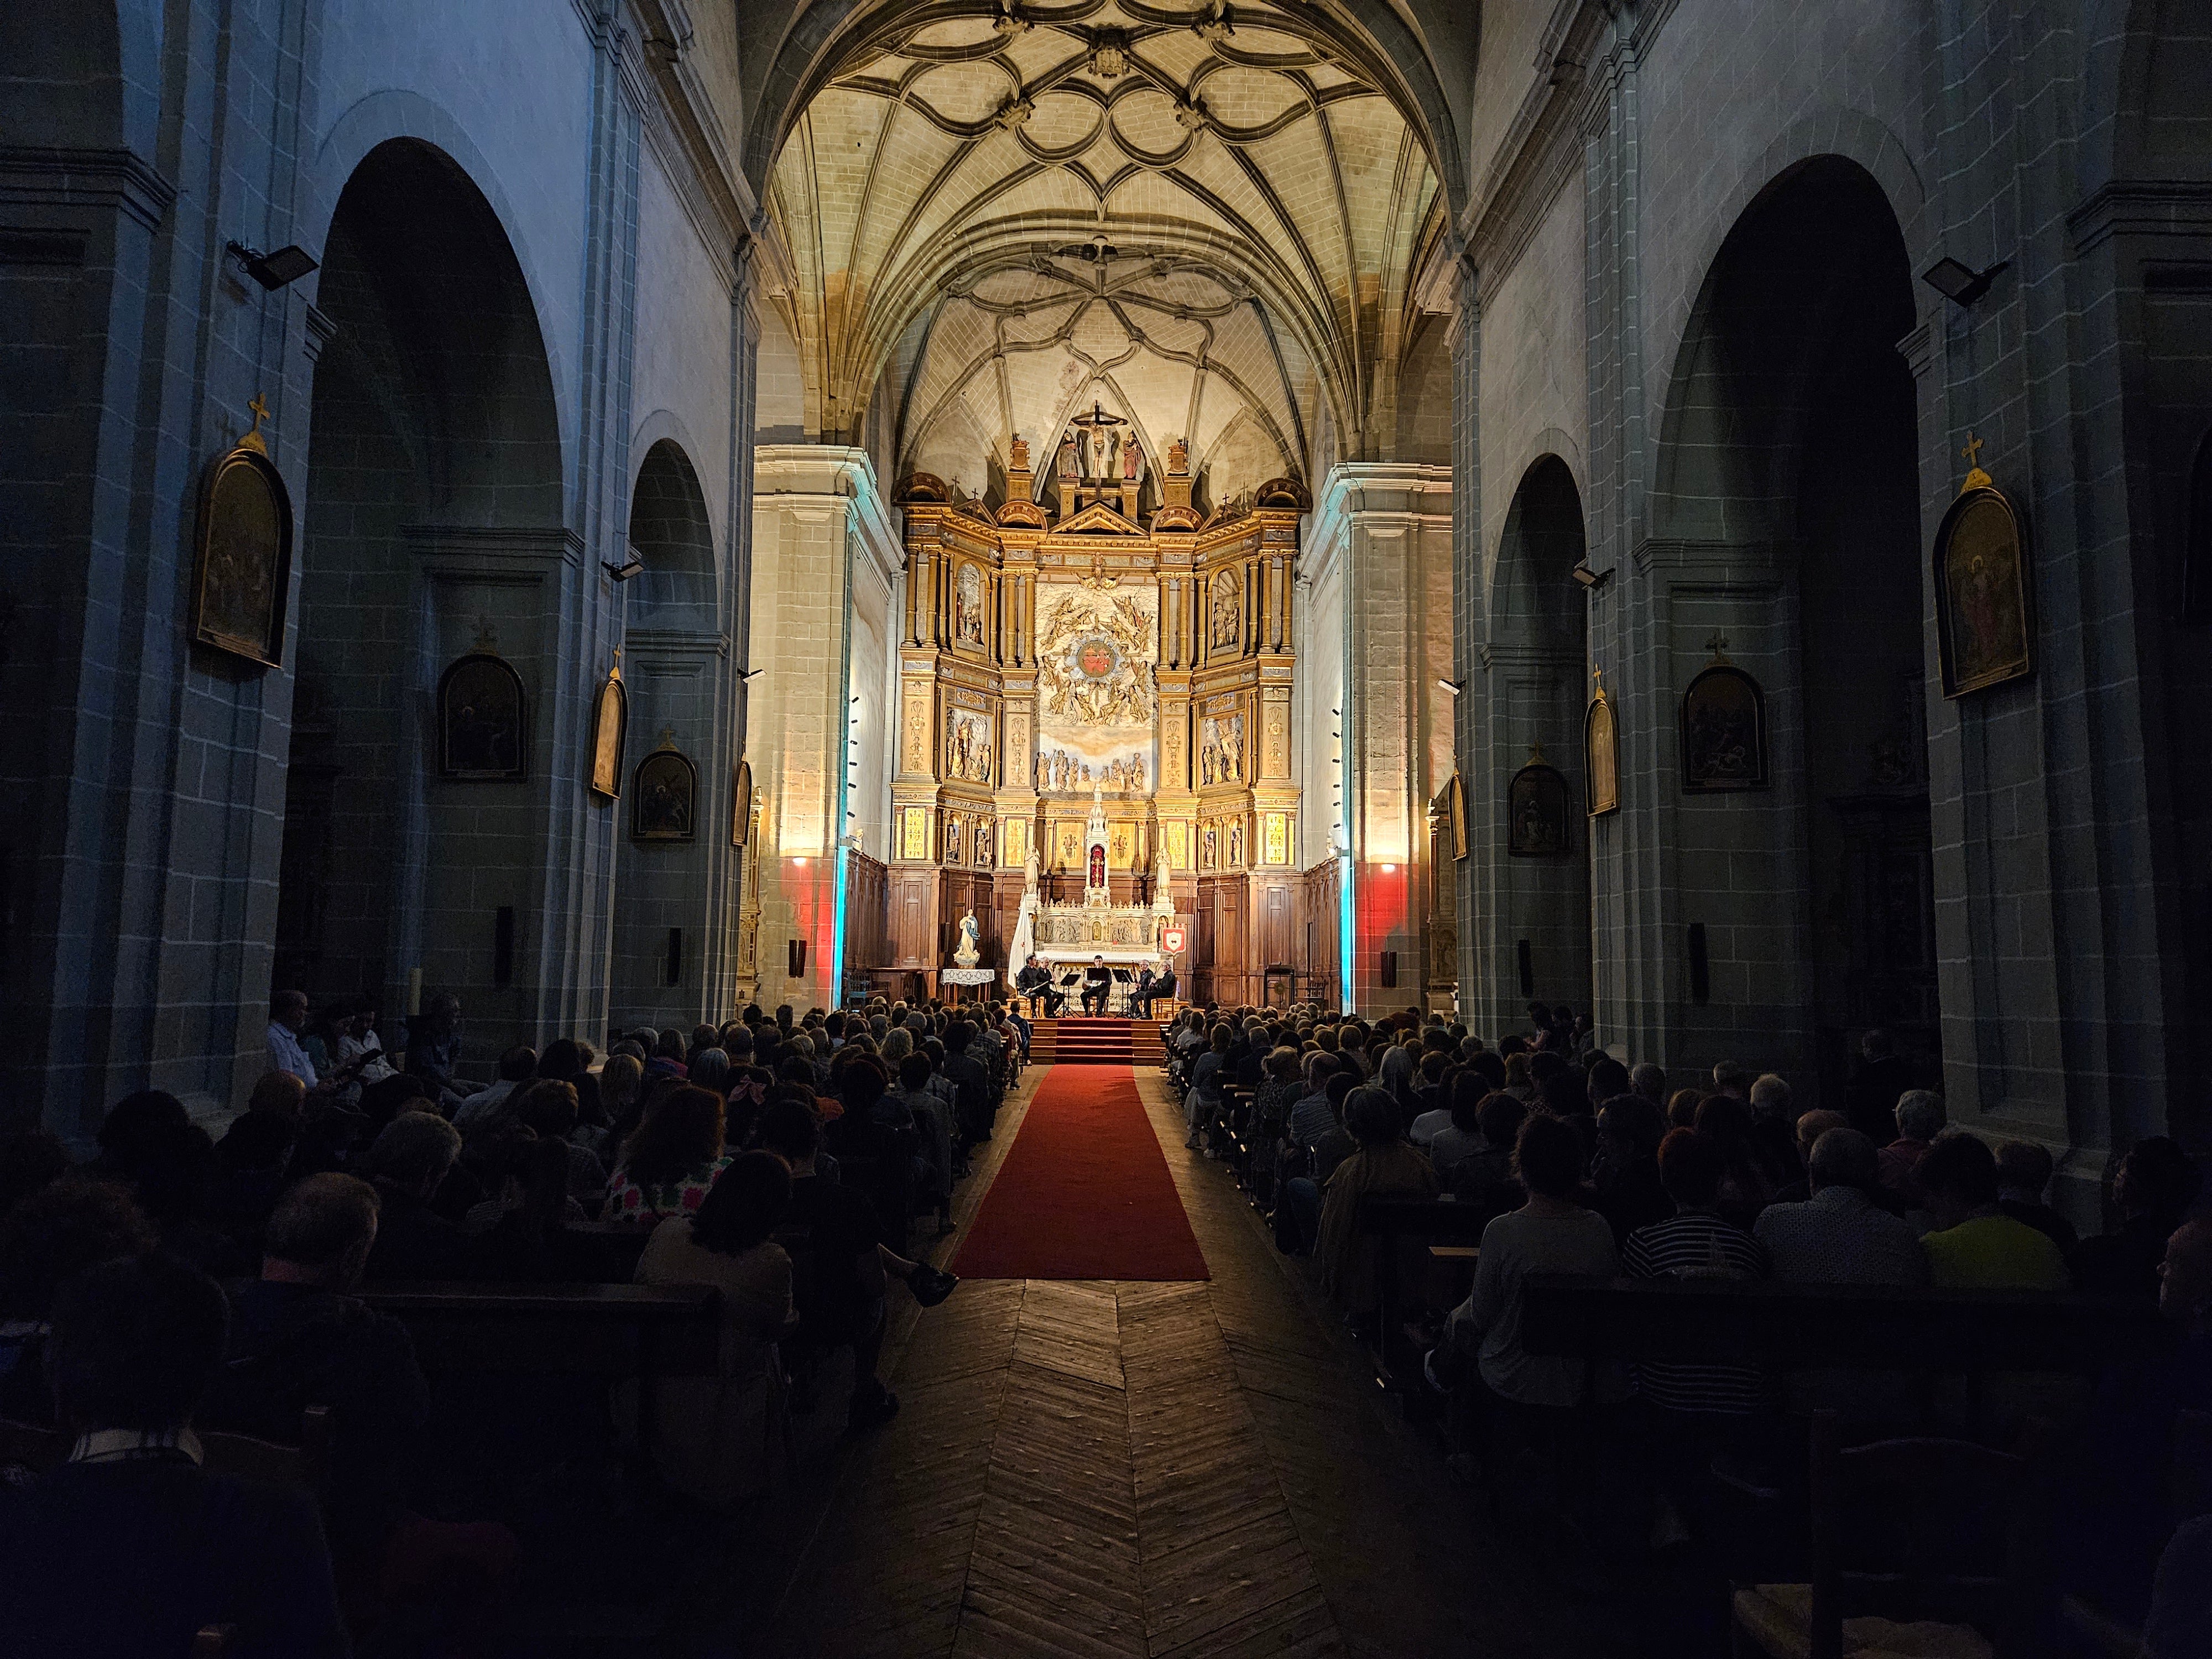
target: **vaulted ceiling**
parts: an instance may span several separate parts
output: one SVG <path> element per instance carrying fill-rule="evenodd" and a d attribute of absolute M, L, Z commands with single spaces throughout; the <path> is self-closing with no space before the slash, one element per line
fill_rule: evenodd
<path fill-rule="evenodd" d="M 1319 451 L 1359 455 L 1372 410 L 1389 404 L 1414 319 L 1412 277 L 1443 230 L 1437 181 L 1424 143 L 1358 52 L 1264 3 L 1158 8 L 1136 0 L 1079 0 L 1006 9 L 931 5 L 926 23 L 889 26 L 850 49 L 806 104 L 776 157 L 768 204 L 795 271 L 788 301 L 808 382 L 808 424 L 827 434 L 854 432 L 880 381 L 894 399 L 900 470 L 927 469 L 983 491 L 1016 433 L 1045 453 L 1069 414 L 1098 401 L 1132 417 L 1150 453 L 1183 436 L 1217 497 L 1305 465 Z"/>

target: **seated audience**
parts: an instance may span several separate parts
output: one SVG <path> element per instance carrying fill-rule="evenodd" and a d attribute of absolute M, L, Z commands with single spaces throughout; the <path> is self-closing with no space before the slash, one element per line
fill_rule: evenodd
<path fill-rule="evenodd" d="M 654 1105 L 623 1147 L 619 1161 L 608 1185 L 605 1219 L 645 1227 L 696 1210 L 732 1156 L 724 1145 L 725 1102 L 709 1091 L 679 1083 Z"/>
<path fill-rule="evenodd" d="M 424 1082 L 444 1109 L 457 1109 L 477 1088 L 457 1076 L 461 1050 L 459 1027 L 462 1008 L 459 998 L 441 991 L 425 998 L 421 1013 L 410 1018 L 404 1070 Z"/>
<path fill-rule="evenodd" d="M 1476 1110 L 1482 1144 L 1480 1149 L 1458 1162 L 1452 1169 L 1449 1186 L 1456 1201 L 1474 1209 L 1484 1220 L 1519 1207 L 1526 1196 L 1513 1172 L 1514 1146 L 1528 1110 L 1519 1099 L 1495 1089 L 1481 1097 Z M 1488 1078 L 1474 1073 L 1486 1085 Z"/>
<path fill-rule="evenodd" d="M 44 1423 L 52 1409 L 45 1352 L 50 1312 L 59 1285 L 84 1268 L 157 1249 L 159 1234 L 123 1186 L 67 1173 L 19 1201 L 0 1224 L 0 1416 Z"/>
<path fill-rule="evenodd" d="M 1887 1031 L 1869 1029 L 1860 1041 L 1861 1062 L 1848 1087 L 1846 1110 L 1852 1124 L 1878 1149 L 1885 1149 L 1899 1133 L 1895 1113 L 1902 1097 L 1913 1087 L 1912 1066 L 1905 1059 L 1895 1054 L 1892 1039 Z"/>
<path fill-rule="evenodd" d="M 514 1121 L 543 1140 L 556 1142 L 562 1147 L 568 1164 L 568 1192 L 587 1211 L 596 1208 L 603 1200 L 607 1177 L 599 1157 L 578 1141 L 579 1096 L 572 1082 L 540 1077 L 513 1097 L 511 1113 Z"/>
<path fill-rule="evenodd" d="M 469 1237 L 462 1227 L 437 1212 L 432 1202 L 460 1158 L 462 1139 L 453 1125 L 429 1111 L 403 1112 L 383 1129 L 360 1163 L 360 1171 L 374 1187 L 380 1204 L 374 1247 L 367 1262 L 365 1278 L 380 1282 L 456 1279 L 464 1275 L 469 1258 Z"/>
<path fill-rule="evenodd" d="M 56 1293 L 48 1349 L 55 1419 L 76 1437 L 69 1461 L 20 1488 L 0 1487 L 1 1648 L 18 1659 L 76 1659 L 77 1656 L 185 1655 L 204 1627 L 230 1626 L 222 1652 L 242 1659 L 336 1659 L 348 1651 L 321 1526 L 307 1497 L 205 1470 L 192 1419 L 225 1353 L 227 1310 L 221 1288 L 186 1266 L 156 1255 L 94 1266 L 71 1278 Z"/>
<path fill-rule="evenodd" d="M 1484 1151 L 1486 1144 L 1481 1131 L 1480 1109 L 1487 1088 L 1479 1074 L 1464 1071 L 1452 1079 L 1443 1125 L 1432 1128 L 1425 1149 L 1440 1182 L 1449 1185 L 1453 1170 L 1463 1161 Z M 1418 1146 L 1422 1143 L 1409 1134 Z"/>
<path fill-rule="evenodd" d="M 1272 1200 L 1279 1175 L 1280 1146 L 1289 1130 L 1291 1116 L 1304 1091 L 1300 1078 L 1300 1057 L 1295 1047 L 1278 1046 L 1267 1054 L 1263 1063 L 1263 1080 L 1256 1090 L 1245 1140 L 1250 1152 L 1247 1176 L 1256 1196 Z"/>
<path fill-rule="evenodd" d="M 1717 1206 L 1724 1168 L 1721 1146 L 1698 1130 L 1673 1129 L 1661 1144 L 1656 1160 L 1665 1190 L 1675 1206 L 1674 1216 L 1638 1228 L 1630 1235 L 1620 1255 L 1622 1272 L 1640 1279 L 1754 1279 L 1765 1278 L 1770 1263 L 1766 1251 L 1753 1237 L 1721 1218 Z M 1765 1379 L 1755 1367 L 1644 1363 L 1633 1367 L 1632 1381 L 1636 1393 L 1654 1409 L 1668 1414 L 1739 1417 L 1758 1413 L 1766 1403 Z"/>
<path fill-rule="evenodd" d="M 2070 1262 L 2075 1282 L 2084 1293 L 2147 1301 L 2156 1296 L 2158 1265 L 2166 1252 L 2166 1242 L 2188 1212 L 2199 1187 L 2197 1169 L 2176 1141 L 2161 1135 L 2139 1140 L 2122 1159 L 2113 1182 L 2113 1205 L 2122 1220 L 2116 1232 L 2081 1241 Z"/>
<path fill-rule="evenodd" d="M 1749 1132 L 1754 1154 L 1771 1188 L 1777 1191 L 1804 1180 L 1803 1157 L 1797 1139 L 1792 1090 L 1784 1078 L 1771 1073 L 1760 1075 L 1749 1085 L 1748 1101 L 1751 1115 Z"/>
<path fill-rule="evenodd" d="M 819 1127 L 811 1111 L 799 1101 L 773 1101 L 761 1115 L 757 1133 L 762 1148 L 781 1158 L 792 1174 L 791 1200 L 772 1236 L 793 1260 L 794 1306 L 799 1322 L 793 1343 L 811 1355 L 845 1346 L 854 1352 L 855 1384 L 848 1411 L 848 1428 L 861 1431 L 879 1425 L 897 1413 L 898 1401 L 875 1374 L 885 1328 L 887 1273 L 902 1277 L 925 1307 L 940 1302 L 957 1282 L 953 1276 L 899 1257 L 880 1241 L 874 1209 L 861 1197 L 818 1173 Z"/>
<path fill-rule="evenodd" d="M 468 1097 L 453 1114 L 452 1121 L 465 1135 L 473 1135 L 480 1127 L 487 1127 L 505 1105 L 509 1097 L 537 1074 L 539 1056 L 528 1046 L 517 1046 L 507 1050 L 499 1060 L 497 1081 Z"/>
<path fill-rule="evenodd" d="M 1676 1200 L 1668 1194 L 1657 1158 L 1668 1127 L 1657 1109 L 1641 1096 L 1628 1094 L 1609 1099 L 1600 1114 L 1591 1172 L 1596 1208 L 1612 1227 L 1618 1246 L 1638 1228 L 1666 1219 L 1675 1212 Z"/>
<path fill-rule="evenodd" d="M 1877 1150 L 1863 1133 L 1844 1127 L 1832 1127 L 1820 1133 L 1807 1156 L 1811 1194 L 1803 1201 L 1778 1202 L 1759 1213 L 1753 1235 L 1769 1254 L 1773 1278 L 1781 1281 L 1918 1287 L 1927 1283 L 1930 1263 L 1911 1225 L 1878 1203 L 1879 1165 Z"/>
<path fill-rule="evenodd" d="M 1863 1133 L 1839 1124 L 1820 1133 L 1808 1152 L 1809 1198 L 1771 1205 L 1757 1218 L 1753 1234 L 1768 1253 L 1772 1279 L 1778 1282 L 1920 1288 L 1928 1283 L 1929 1262 L 1911 1225 L 1884 1206 L 1887 1195 L 1878 1183 L 1878 1150 Z M 1790 1407 L 1799 1414 L 1826 1407 L 1854 1422 L 1891 1424 L 1907 1421 L 1917 1409 L 1917 1391 L 1903 1373 L 1863 1368 L 1830 1368 L 1794 1375 L 1789 1381 Z"/>
<path fill-rule="evenodd" d="M 1522 1285 L 1529 1273 L 1553 1273 L 1612 1276 L 1620 1267 L 1611 1231 L 1602 1217 L 1577 1202 L 1581 1176 L 1580 1142 L 1568 1126 L 1549 1117 L 1530 1117 L 1519 1128 L 1513 1170 L 1528 1195 L 1521 1208 L 1492 1219 L 1483 1231 L 1473 1290 L 1447 1322 L 1445 1346 L 1455 1357 L 1473 1361 L 1485 1386 L 1509 1406 L 1547 1412 L 1575 1407 L 1584 1399 L 1585 1365 L 1579 1358 L 1532 1354 L 1520 1346 Z M 1601 1395 L 1618 1396 L 1617 1382 L 1608 1371 L 1598 1378 Z"/>
<path fill-rule="evenodd" d="M 2067 1502 L 2063 1504 L 2058 1565 L 2067 1586 L 2112 1617 L 2134 1625 L 2143 1620 L 2152 1596 L 2154 1568 L 2179 1518 L 2176 1446 L 2183 1413 L 2212 1413 L 2212 1219 L 2198 1218 L 2177 1227 L 2166 1244 L 2159 1274 L 2158 1311 L 2179 1338 L 2171 1352 L 2115 1370 L 2102 1380 L 2085 1422 L 2084 1443 L 2066 1460 Z"/>
<path fill-rule="evenodd" d="M 2044 1200 L 2054 1171 L 2053 1158 L 2046 1149 L 2032 1142 L 2009 1140 L 2000 1143 L 1995 1150 L 1999 1181 L 1999 1206 L 2002 1212 L 2045 1233 L 2064 1255 L 2071 1255 L 2079 1243 L 2074 1226 Z"/>
<path fill-rule="evenodd" d="M 1928 1090 L 1909 1090 L 1897 1100 L 1894 1113 L 1894 1135 L 1880 1151 L 1880 1182 L 1909 1208 L 1922 1207 L 1922 1196 L 1916 1177 L 1917 1168 L 1944 1127 L 1948 1118 L 1942 1097 Z"/>
<path fill-rule="evenodd" d="M 638 1263 L 636 1279 L 645 1285 L 712 1285 L 720 1292 L 720 1342 L 716 1376 L 665 1379 L 656 1385 L 655 1464 L 669 1486 L 703 1503 L 720 1507 L 744 1495 L 764 1474 L 760 1414 L 768 1411 L 768 1375 L 793 1308 L 793 1261 L 770 1236 L 782 1222 L 790 1202 L 793 1176 L 782 1158 L 767 1151 L 739 1154 L 722 1170 L 697 1208 L 688 1217 L 671 1217 L 656 1226 Z"/>
<path fill-rule="evenodd" d="M 1340 1163 L 1328 1178 L 1315 1255 L 1322 1289 L 1353 1316 L 1372 1314 L 1375 1305 L 1375 1240 L 1358 1232 L 1359 1204 L 1370 1195 L 1431 1199 L 1438 1190 L 1435 1170 L 1424 1153 L 1401 1137 L 1402 1109 L 1399 1102 L 1379 1086 L 1352 1091 L 1346 1103 L 1346 1126 L 1358 1143 L 1358 1151 Z"/>
<path fill-rule="evenodd" d="M 1832 1128 L 1850 1127 L 1848 1118 L 1839 1111 L 1817 1110 L 1800 1114 L 1794 1127 L 1796 1158 L 1800 1168 L 1808 1172 L 1798 1179 L 1784 1184 L 1775 1194 L 1773 1204 L 1803 1202 L 1810 1195 L 1809 1169 L 1811 1149 L 1823 1133 Z"/>
<path fill-rule="evenodd" d="M 2063 1257 L 2045 1234 L 2003 1213 L 1999 1207 L 1996 1158 L 1984 1141 L 1969 1133 L 1957 1132 L 1939 1137 L 1918 1162 L 1914 1176 L 1934 1227 L 1921 1241 L 1929 1263 L 1929 1284 L 1937 1288 L 2064 1291 L 2070 1284 Z"/>

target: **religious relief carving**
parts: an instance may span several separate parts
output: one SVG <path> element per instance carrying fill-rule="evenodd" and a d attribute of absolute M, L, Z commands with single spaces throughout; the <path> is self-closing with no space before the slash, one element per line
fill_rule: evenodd
<path fill-rule="evenodd" d="M 1169 862 L 1174 868 L 1185 869 L 1190 868 L 1188 825 L 1177 820 L 1164 826 L 1165 854 Z"/>
<path fill-rule="evenodd" d="M 1211 589 L 1209 640 L 1212 648 L 1236 647 L 1241 641 L 1242 618 L 1242 596 L 1237 578 L 1233 571 L 1224 568 L 1215 574 Z"/>
<path fill-rule="evenodd" d="M 1064 593 L 1047 611 L 1037 637 L 1039 702 L 1044 714 L 1084 725 L 1138 725 L 1150 723 L 1155 708 L 1154 671 L 1146 658 L 1154 629 L 1153 619 L 1134 596 L 1079 592 Z"/>
<path fill-rule="evenodd" d="M 1208 717 L 1202 722 L 1200 762 L 1201 781 L 1204 786 L 1242 781 L 1244 724 L 1242 713 L 1221 718 Z"/>
<path fill-rule="evenodd" d="M 970 563 L 961 566 L 957 580 L 955 599 L 955 634 L 959 642 L 981 647 L 985 639 L 982 575 L 978 567 Z"/>
<path fill-rule="evenodd" d="M 1244 863 L 1243 845 L 1243 825 L 1241 819 L 1232 819 L 1228 825 L 1227 843 L 1227 862 L 1230 868 L 1242 868 Z"/>
<path fill-rule="evenodd" d="M 1265 708 L 1265 757 L 1263 765 L 1264 775 L 1272 778 L 1288 777 L 1289 764 L 1287 706 L 1283 702 L 1271 700 Z"/>
<path fill-rule="evenodd" d="M 1145 794 L 1148 774 L 1147 757 L 1139 750 L 1097 766 L 1059 747 L 1049 752 L 1036 757 L 1036 788 L 1044 793 L 1068 793 L 1101 789 L 1112 794 Z"/>
<path fill-rule="evenodd" d="M 1291 861 L 1291 832 L 1290 815 L 1286 812 L 1270 812 L 1266 815 L 1264 823 L 1264 860 L 1270 865 L 1288 865 Z"/>
<path fill-rule="evenodd" d="M 928 854 L 929 815 L 926 808 L 916 806 L 905 809 L 902 815 L 902 827 L 900 858 L 911 860 L 927 860 Z"/>
<path fill-rule="evenodd" d="M 992 744 L 992 722 L 989 715 L 956 712 L 948 721 L 946 771 L 948 777 L 987 785 L 993 781 Z"/>
<path fill-rule="evenodd" d="M 926 773 L 929 770 L 928 754 L 928 695 L 924 688 L 914 687 L 904 702 L 904 722 L 906 740 L 904 769 L 910 774 Z"/>

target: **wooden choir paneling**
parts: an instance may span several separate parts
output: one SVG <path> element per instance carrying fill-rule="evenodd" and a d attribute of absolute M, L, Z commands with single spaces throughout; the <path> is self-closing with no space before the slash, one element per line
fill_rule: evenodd
<path fill-rule="evenodd" d="M 865 983 L 867 969 L 890 965 L 889 870 L 883 862 L 856 851 L 848 853 L 844 927 L 844 969 L 848 981 Z"/>
<path fill-rule="evenodd" d="M 1292 959 L 1302 968 L 1301 992 L 1330 1007 L 1340 1006 L 1341 987 L 1340 945 L 1341 863 L 1334 858 L 1309 868 L 1302 877 L 1304 900 L 1297 953 Z"/>

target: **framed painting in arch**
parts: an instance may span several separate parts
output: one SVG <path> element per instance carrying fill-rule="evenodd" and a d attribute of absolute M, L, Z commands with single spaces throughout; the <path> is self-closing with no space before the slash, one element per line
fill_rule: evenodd
<path fill-rule="evenodd" d="M 436 691 L 438 769 L 442 777 L 465 781 L 519 780 L 526 776 L 526 706 L 522 680 L 515 669 L 485 644 L 453 661 L 442 673 Z"/>
<path fill-rule="evenodd" d="M 621 675 L 619 648 L 614 662 L 594 701 L 589 787 L 594 793 L 610 800 L 619 798 L 627 718 L 627 696 Z"/>
<path fill-rule="evenodd" d="M 2033 610 L 2023 525 L 2008 499 L 1991 483 L 1976 483 L 1970 475 L 1969 485 L 1948 509 L 1936 534 L 1933 562 L 1943 690 L 1946 698 L 1956 698 L 2028 676 L 2033 671 Z"/>
<path fill-rule="evenodd" d="M 732 798 L 732 846 L 745 845 L 750 831 L 753 791 L 752 775 L 749 762 L 741 758 L 733 772 Z"/>
<path fill-rule="evenodd" d="M 638 842 L 690 842 L 695 838 L 697 781 L 696 769 L 690 759 L 675 748 L 672 733 L 665 733 L 660 746 L 638 762 L 633 782 L 631 837 Z"/>
<path fill-rule="evenodd" d="M 1565 777 L 1546 761 L 1540 745 L 1532 748 L 1530 760 L 1510 781 L 1508 789 L 1508 854 L 1514 856 L 1540 857 L 1565 855 L 1573 851 L 1571 830 L 1571 791 Z"/>
<path fill-rule="evenodd" d="M 189 629 L 192 641 L 265 667 L 281 666 L 293 544 L 293 513 L 287 489 L 258 432 L 261 410 L 257 406 L 255 428 L 210 466 L 203 484 L 197 522 Z"/>
<path fill-rule="evenodd" d="M 1446 805 L 1449 817 L 1449 830 L 1455 859 L 1465 859 L 1468 852 L 1465 790 L 1462 776 L 1455 771 L 1448 783 Z"/>
<path fill-rule="evenodd" d="M 1680 702 L 1682 788 L 1688 793 L 1729 793 L 1767 788 L 1770 784 L 1763 691 L 1753 677 L 1731 664 L 1716 646 L 1715 659 L 1692 680 Z"/>
<path fill-rule="evenodd" d="M 1615 811 L 1620 805 L 1618 764 L 1618 733 L 1614 710 L 1601 683 L 1595 688 L 1586 714 L 1584 738 L 1588 816 L 1595 817 Z"/>

